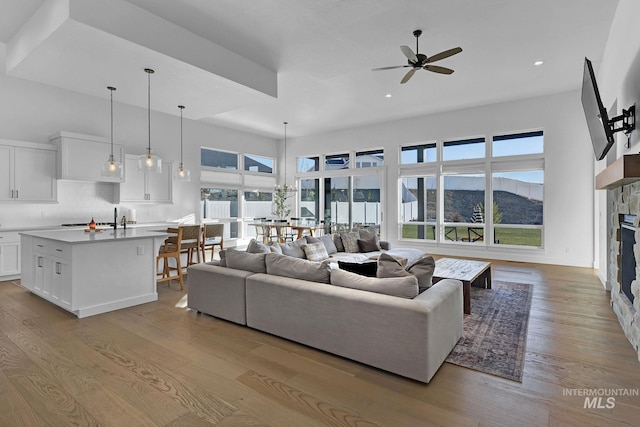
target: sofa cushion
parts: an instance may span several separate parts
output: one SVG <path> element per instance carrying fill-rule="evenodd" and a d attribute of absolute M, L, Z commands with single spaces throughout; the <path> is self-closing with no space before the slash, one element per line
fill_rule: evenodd
<path fill-rule="evenodd" d="M 250 253 L 233 249 L 226 249 L 226 266 L 230 268 L 258 273 L 266 273 L 265 256 L 268 254 L 262 253 Z"/>
<path fill-rule="evenodd" d="M 377 267 L 377 262 L 366 262 L 358 263 L 354 262 L 338 261 L 338 265 L 340 269 L 361 275 L 369 277 L 376 277 Z"/>
<path fill-rule="evenodd" d="M 367 277 L 339 269 L 336 269 L 331 271 L 331 284 L 333 285 L 383 294 L 411 299 L 418 295 L 418 283 L 416 277 L 412 275 L 404 277 L 379 278 L 375 277 Z"/>
<path fill-rule="evenodd" d="M 425 255 L 407 267 L 406 270 L 417 277 L 419 286 L 419 292 L 422 292 L 428 288 L 432 286 L 432 279 L 435 268 L 435 261 L 433 257 L 429 255 Z"/>
<path fill-rule="evenodd" d="M 219 266 L 223 267 L 227 267 L 226 260 L 226 249 L 222 249 L 224 250 L 220 250 L 219 255 L 220 259 Z"/>
<path fill-rule="evenodd" d="M 305 253 L 302 247 L 307 244 L 306 239 L 302 238 L 292 242 L 282 243 L 278 243 L 283 255 L 287 255 L 291 257 L 300 258 L 305 258 Z"/>
<path fill-rule="evenodd" d="M 328 258 L 329 256 L 326 249 L 324 244 L 321 241 L 316 243 L 308 243 L 302 247 L 303 249 L 307 260 L 312 261 L 322 261 Z"/>
<path fill-rule="evenodd" d="M 367 240 L 359 239 L 357 241 L 360 253 L 361 252 L 370 252 L 377 251 L 381 250 L 378 241 L 376 237 L 372 237 L 374 238 L 366 239 Z"/>
<path fill-rule="evenodd" d="M 332 235 L 327 234 L 319 237 L 307 236 L 305 238 L 308 243 L 315 243 L 322 242 L 326 249 L 328 255 L 335 254 L 338 250 L 335 244 L 334 239 Z"/>
<path fill-rule="evenodd" d="M 330 273 L 331 269 L 327 260 L 320 262 L 316 262 L 273 253 L 266 254 L 265 261 L 267 274 L 312 281 L 322 283 L 330 283 Z"/>
<path fill-rule="evenodd" d="M 260 242 L 255 239 L 251 239 L 247 247 L 246 252 L 251 253 L 270 253 L 271 251 L 270 247 L 264 243 Z"/>
<path fill-rule="evenodd" d="M 358 233 L 354 232 L 350 232 L 348 233 L 341 233 L 340 236 L 344 247 L 344 251 L 350 253 L 355 253 L 360 252 L 359 246 L 357 241 L 359 237 Z"/>

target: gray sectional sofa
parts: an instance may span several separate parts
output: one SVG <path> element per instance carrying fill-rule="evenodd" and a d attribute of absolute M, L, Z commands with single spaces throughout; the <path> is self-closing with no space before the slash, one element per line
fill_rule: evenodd
<path fill-rule="evenodd" d="M 418 280 L 409 273 L 389 278 L 366 277 L 335 268 L 329 260 L 315 262 L 277 253 L 251 253 L 236 251 L 227 254 L 227 266 L 204 264 L 191 265 L 188 269 L 188 305 L 191 309 L 291 340 L 425 383 L 429 382 L 462 335 L 462 286 L 458 280 L 442 280 L 418 294 Z"/>

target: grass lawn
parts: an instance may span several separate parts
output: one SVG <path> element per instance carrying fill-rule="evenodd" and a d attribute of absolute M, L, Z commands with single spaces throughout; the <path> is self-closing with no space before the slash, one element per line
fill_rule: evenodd
<path fill-rule="evenodd" d="M 494 229 L 495 233 L 496 242 L 500 244 L 510 245 L 531 246 L 538 247 L 542 245 L 542 235 L 540 229 L 525 229 L 517 228 L 497 227 Z M 402 226 L 402 237 L 410 239 L 418 239 L 418 233 L 419 229 L 426 230 L 426 236 L 421 238 L 425 240 L 435 240 L 434 231 L 434 226 L 414 225 L 408 225 L 406 224 Z M 447 226 L 445 230 L 446 232 L 447 240 L 463 239 L 468 240 L 470 235 L 472 239 L 477 237 L 473 232 L 469 233 L 469 227 L 465 226 L 455 227 L 451 227 Z M 482 230 L 478 230 L 478 234 L 482 234 Z"/>

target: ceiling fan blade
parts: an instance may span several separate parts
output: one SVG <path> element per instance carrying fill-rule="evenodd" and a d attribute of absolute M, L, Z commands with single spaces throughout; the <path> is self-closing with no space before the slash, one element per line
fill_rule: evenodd
<path fill-rule="evenodd" d="M 405 83 L 411 78 L 418 68 L 413 68 L 407 72 L 401 81 L 401 85 Z"/>
<path fill-rule="evenodd" d="M 433 65 L 425 65 L 423 68 L 426 70 L 442 74 L 451 74 L 455 71 L 454 70 L 444 67 Z"/>
<path fill-rule="evenodd" d="M 399 47 L 410 62 L 414 63 L 418 61 L 418 59 L 416 55 L 412 50 L 410 47 L 404 45 Z"/>
<path fill-rule="evenodd" d="M 372 71 L 376 71 L 394 69 L 400 68 L 411 67 L 408 65 L 402 65 L 398 66 L 393 66 L 377 68 L 372 69 Z"/>
<path fill-rule="evenodd" d="M 462 52 L 462 50 L 460 47 L 456 47 L 439 53 L 432 56 L 427 59 L 426 62 L 427 63 L 435 62 Z"/>

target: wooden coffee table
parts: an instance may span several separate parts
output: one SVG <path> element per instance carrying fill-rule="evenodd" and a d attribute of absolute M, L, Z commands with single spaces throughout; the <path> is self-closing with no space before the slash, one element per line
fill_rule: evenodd
<path fill-rule="evenodd" d="M 436 264 L 433 279 L 433 284 L 443 279 L 453 279 L 462 281 L 463 285 L 464 314 L 471 314 L 470 289 L 471 285 L 481 285 L 487 289 L 491 289 L 491 266 L 490 262 L 461 259 L 447 258 L 441 258 L 436 260 Z"/>

